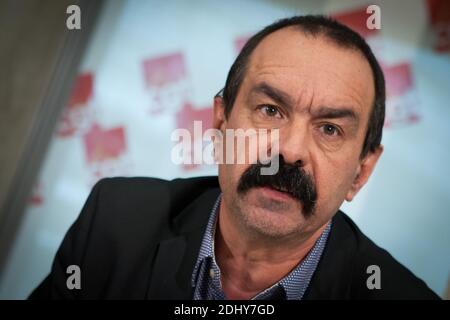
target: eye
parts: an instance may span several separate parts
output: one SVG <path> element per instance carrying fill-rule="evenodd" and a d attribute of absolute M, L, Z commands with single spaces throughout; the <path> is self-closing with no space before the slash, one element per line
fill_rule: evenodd
<path fill-rule="evenodd" d="M 328 124 L 323 124 L 321 128 L 324 134 L 331 136 L 341 135 L 340 134 L 339 129 L 334 125 Z"/>
<path fill-rule="evenodd" d="M 282 116 L 277 107 L 272 105 L 263 105 L 259 106 L 259 108 L 264 114 L 265 116 L 278 118 L 282 118 Z"/>

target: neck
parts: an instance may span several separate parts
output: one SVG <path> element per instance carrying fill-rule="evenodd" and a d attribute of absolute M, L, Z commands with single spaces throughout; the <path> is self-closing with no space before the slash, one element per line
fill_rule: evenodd
<path fill-rule="evenodd" d="M 258 293 L 278 282 L 289 273 L 304 259 L 324 230 L 327 224 L 325 224 L 313 233 L 302 235 L 292 236 L 285 239 L 267 239 L 253 234 L 247 230 L 243 230 L 243 223 L 234 222 L 221 201 L 220 212 L 216 231 L 215 248 L 217 262 L 221 270 L 222 286 L 227 297 L 231 299 L 248 299 L 253 297 Z"/>

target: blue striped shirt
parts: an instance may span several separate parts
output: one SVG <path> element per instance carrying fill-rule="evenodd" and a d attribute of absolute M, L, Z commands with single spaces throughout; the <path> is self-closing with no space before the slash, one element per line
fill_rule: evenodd
<path fill-rule="evenodd" d="M 214 251 L 214 238 L 221 195 L 220 194 L 215 203 L 208 221 L 207 227 L 204 235 L 202 241 L 198 258 L 192 276 L 192 286 L 194 289 L 194 300 L 225 300 L 226 296 L 222 289 L 221 282 L 220 270 L 216 261 Z M 301 300 L 308 286 L 319 261 L 327 241 L 331 226 L 330 222 L 305 258 L 297 266 L 294 270 L 277 283 L 257 294 L 253 299 L 258 300 L 273 300 L 278 299 Z"/>

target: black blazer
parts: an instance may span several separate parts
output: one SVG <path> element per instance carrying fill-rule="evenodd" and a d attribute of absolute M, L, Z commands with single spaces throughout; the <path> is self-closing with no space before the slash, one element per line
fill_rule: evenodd
<path fill-rule="evenodd" d="M 30 295 L 30 299 L 192 299 L 191 277 L 207 222 L 213 206 L 220 192 L 217 177 L 188 178 L 169 181 L 151 178 L 111 178 L 100 180 L 93 189 L 80 215 L 66 235 L 55 257 L 50 274 Z M 427 285 L 394 259 L 389 253 L 377 246 L 361 232 L 348 216 L 340 211 L 333 217 L 333 225 L 325 249 L 303 299 L 432 299 L 439 298 Z M 66 272 L 68 265 L 79 265 L 81 272 L 81 289 L 69 290 L 65 284 L 69 276 Z M 366 283 L 368 277 L 367 270 L 368 265 L 379 265 L 381 272 L 381 289 L 368 289 Z"/>

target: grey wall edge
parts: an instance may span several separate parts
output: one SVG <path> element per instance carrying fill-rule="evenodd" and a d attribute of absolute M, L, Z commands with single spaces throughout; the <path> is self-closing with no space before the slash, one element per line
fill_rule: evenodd
<path fill-rule="evenodd" d="M 81 8 L 81 19 L 82 25 L 81 30 L 66 30 L 62 45 L 59 50 L 58 59 L 49 84 L 42 100 L 38 102 L 37 113 L 30 129 L 30 133 L 26 141 L 25 148 L 12 181 L 8 189 L 7 196 L 0 213 L 0 275 L 2 275 L 20 224 L 25 212 L 26 206 L 46 153 L 61 112 L 66 104 L 78 70 L 80 62 L 92 34 L 100 12 L 103 6 L 103 0 L 80 0 L 72 2 Z"/>

